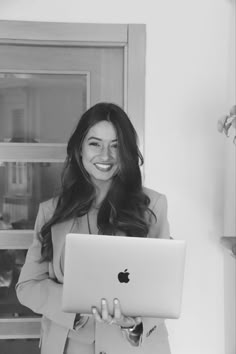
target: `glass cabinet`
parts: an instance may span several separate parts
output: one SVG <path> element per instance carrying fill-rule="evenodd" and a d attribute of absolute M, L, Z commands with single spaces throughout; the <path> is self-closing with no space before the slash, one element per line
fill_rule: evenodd
<path fill-rule="evenodd" d="M 60 189 L 61 174 L 66 154 L 66 143 L 82 113 L 93 104 L 102 101 L 115 102 L 127 111 L 137 130 L 140 138 L 140 148 L 143 149 L 145 70 L 145 25 L 76 24 L 5 21 L 0 21 L 0 340 L 12 339 L 31 340 L 39 338 L 40 316 L 18 303 L 15 291 L 15 286 L 29 246 L 32 241 L 34 225 L 39 203 L 56 195 Z"/>

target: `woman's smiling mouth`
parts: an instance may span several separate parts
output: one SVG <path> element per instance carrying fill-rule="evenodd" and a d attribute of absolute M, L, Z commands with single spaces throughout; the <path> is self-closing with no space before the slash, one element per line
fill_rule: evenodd
<path fill-rule="evenodd" d="M 95 166 L 98 170 L 103 172 L 107 172 L 111 170 L 113 166 L 113 164 L 103 163 L 96 163 L 94 164 Z"/>

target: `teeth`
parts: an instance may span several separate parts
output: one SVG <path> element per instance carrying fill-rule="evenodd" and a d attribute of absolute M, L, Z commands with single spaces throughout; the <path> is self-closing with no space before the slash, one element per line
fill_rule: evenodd
<path fill-rule="evenodd" d="M 107 170 L 111 168 L 113 166 L 110 164 L 95 164 L 95 166 L 102 170 Z"/>

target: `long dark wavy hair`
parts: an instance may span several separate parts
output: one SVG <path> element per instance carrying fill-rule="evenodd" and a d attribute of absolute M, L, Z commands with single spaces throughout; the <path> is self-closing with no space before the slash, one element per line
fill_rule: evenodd
<path fill-rule="evenodd" d="M 53 216 L 41 229 L 40 238 L 42 244 L 41 259 L 51 261 L 53 256 L 51 229 L 53 225 L 66 220 L 87 214 L 95 199 L 96 195 L 94 186 L 89 175 L 82 164 L 81 153 L 82 145 L 85 137 L 92 126 L 102 121 L 107 121 L 113 124 L 116 131 L 118 143 L 119 169 L 118 173 L 114 176 L 109 190 L 99 209 L 97 222 L 99 233 L 109 235 L 123 233 L 130 236 L 143 237 L 147 236 L 152 217 L 156 217 L 149 208 L 150 200 L 148 196 L 143 192 L 140 167 L 143 163 L 143 158 L 137 143 L 137 134 L 129 118 L 122 108 L 112 103 L 98 103 L 86 111 L 82 116 L 69 140 L 67 147 L 67 156 L 62 174 L 62 188 L 57 200 L 57 204 Z"/>

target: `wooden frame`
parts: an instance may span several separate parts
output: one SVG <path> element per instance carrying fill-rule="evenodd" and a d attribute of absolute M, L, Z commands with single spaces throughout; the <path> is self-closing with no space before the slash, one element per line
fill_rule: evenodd
<path fill-rule="evenodd" d="M 27 45 L 64 46 L 94 46 L 117 47 L 124 47 L 124 107 L 131 119 L 135 121 L 135 125 L 140 141 L 141 150 L 143 151 L 144 147 L 144 128 L 145 106 L 145 62 L 146 40 L 146 27 L 142 24 L 88 24 L 66 23 L 33 22 L 27 21 L 10 21 L 2 20 L 0 23 L 0 45 L 8 44 Z"/>
<path fill-rule="evenodd" d="M 133 122 L 137 131 L 139 138 L 141 152 L 144 153 L 144 130 L 145 104 L 145 50 L 146 40 L 145 25 L 133 24 L 93 24 L 61 23 L 14 21 L 0 21 L 0 46 L 24 45 L 31 46 L 68 47 L 121 47 L 124 51 L 124 95 L 123 99 L 124 103 L 124 108 Z M 31 144 L 23 143 L 19 144 L 15 143 L 0 143 L 0 161 L 48 162 L 64 162 L 66 145 L 64 144 Z M 19 338 L 39 338 L 39 318 L 26 318 L 24 319 L 1 319 L 0 324 L 0 339 Z M 0 249 L 24 249 L 28 248 L 32 240 L 33 230 L 0 230 Z M 20 71 L 0 67 L 0 72 L 5 72 L 16 73 Z M 28 70 L 29 74 L 37 71 Z M 39 71 L 43 73 L 47 71 Z"/>
<path fill-rule="evenodd" d="M 33 235 L 33 230 L 0 230 L 0 250 L 3 249 L 28 249 L 31 243 L 32 243 Z"/>
<path fill-rule="evenodd" d="M 69 46 L 74 44 L 75 46 L 82 45 L 90 46 L 95 45 L 123 45 L 127 43 L 128 36 L 127 31 L 129 25 L 121 24 L 93 24 L 67 23 L 43 22 L 21 21 L 0 20 L 0 43 L 15 44 L 30 44 L 34 45 L 41 44 Z"/>
<path fill-rule="evenodd" d="M 53 144 L 47 143 L 40 143 L 36 144 L 32 143 L 12 143 L 4 142 L 0 144 L 0 161 L 12 162 L 16 161 L 27 162 L 64 162 L 66 155 L 66 144 L 54 143 Z"/>
<path fill-rule="evenodd" d="M 21 318 L 23 319 L 15 318 L 14 319 L 10 318 L 12 319 L 0 319 L 0 340 L 3 339 L 36 339 L 40 338 L 40 325 L 41 319 L 39 318 Z M 30 332 L 29 330 L 30 327 Z"/>

